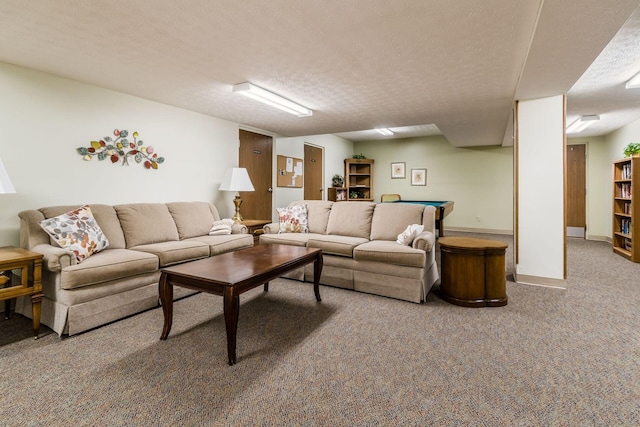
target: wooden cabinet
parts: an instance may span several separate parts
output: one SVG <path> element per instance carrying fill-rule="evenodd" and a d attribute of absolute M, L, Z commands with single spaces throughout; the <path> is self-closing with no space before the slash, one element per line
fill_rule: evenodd
<path fill-rule="evenodd" d="M 347 189 L 344 187 L 329 187 L 328 189 L 328 193 L 327 200 L 330 201 L 343 201 L 347 200 Z"/>
<path fill-rule="evenodd" d="M 352 201 L 373 201 L 373 159 L 345 159 L 345 184 L 347 200 Z"/>
<path fill-rule="evenodd" d="M 640 157 L 632 157 L 613 162 L 613 217 L 612 244 L 614 252 L 634 262 L 640 262 Z"/>

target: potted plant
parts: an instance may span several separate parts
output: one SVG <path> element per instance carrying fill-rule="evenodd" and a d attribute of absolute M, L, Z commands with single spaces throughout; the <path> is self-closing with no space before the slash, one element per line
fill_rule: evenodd
<path fill-rule="evenodd" d="M 344 178 L 343 176 L 339 174 L 335 174 L 332 178 L 332 186 L 338 188 L 343 187 L 344 183 Z"/>
<path fill-rule="evenodd" d="M 631 157 L 640 155 L 640 143 L 630 143 L 625 147 L 623 152 L 625 157 Z"/>
<path fill-rule="evenodd" d="M 354 159 L 366 159 L 366 157 L 361 153 L 357 154 L 353 154 L 352 157 Z"/>

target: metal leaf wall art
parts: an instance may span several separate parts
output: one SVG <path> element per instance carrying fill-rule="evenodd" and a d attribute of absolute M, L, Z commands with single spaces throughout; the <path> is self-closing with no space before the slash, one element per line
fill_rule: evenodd
<path fill-rule="evenodd" d="M 129 134 L 128 130 L 123 130 L 115 129 L 112 134 L 116 137 L 107 136 L 97 141 L 91 141 L 90 146 L 77 148 L 77 152 L 83 156 L 84 161 L 89 161 L 96 157 L 101 161 L 108 158 L 114 164 L 120 161 L 122 165 L 129 165 L 129 158 L 133 158 L 136 163 L 142 163 L 146 169 L 158 169 L 159 165 L 165 161 L 164 157 L 159 157 L 152 146 L 145 146 L 142 140 L 138 140 L 138 132 L 134 131 L 132 135 L 132 140 L 128 138 Z"/>

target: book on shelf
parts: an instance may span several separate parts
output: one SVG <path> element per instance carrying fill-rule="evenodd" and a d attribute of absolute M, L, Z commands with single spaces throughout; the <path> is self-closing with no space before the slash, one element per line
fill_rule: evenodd
<path fill-rule="evenodd" d="M 627 183 L 624 183 L 620 184 L 620 198 L 631 198 L 631 184 Z"/>
<path fill-rule="evenodd" d="M 629 219 L 621 219 L 620 226 L 620 232 L 626 235 L 632 236 L 631 235 L 631 220 Z"/>
<path fill-rule="evenodd" d="M 623 164 L 621 170 L 621 179 L 626 180 L 632 179 L 631 178 L 631 164 Z"/>
<path fill-rule="evenodd" d="M 629 251 L 633 250 L 632 249 L 632 243 L 631 239 L 625 238 L 624 241 L 624 248 Z"/>
<path fill-rule="evenodd" d="M 631 213 L 631 203 L 629 202 L 625 202 L 624 205 L 624 209 L 623 207 L 624 214 L 630 215 Z"/>

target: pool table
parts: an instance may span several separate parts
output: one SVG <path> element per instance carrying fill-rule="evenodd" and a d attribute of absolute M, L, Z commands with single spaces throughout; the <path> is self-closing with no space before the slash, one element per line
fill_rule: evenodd
<path fill-rule="evenodd" d="M 454 203 L 453 201 L 428 201 L 406 200 L 398 200 L 394 203 L 404 203 L 421 204 L 435 207 L 436 228 L 438 229 L 438 237 L 444 236 L 444 218 L 448 215 L 453 211 Z"/>

